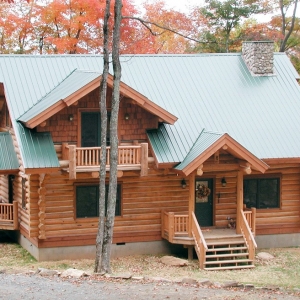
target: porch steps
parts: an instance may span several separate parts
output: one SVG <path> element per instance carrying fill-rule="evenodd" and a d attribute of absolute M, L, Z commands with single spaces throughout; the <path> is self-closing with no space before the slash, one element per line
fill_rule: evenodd
<path fill-rule="evenodd" d="M 242 235 L 231 235 L 233 236 L 213 237 L 205 237 L 208 249 L 206 252 L 206 260 L 204 264 L 205 265 L 204 270 L 226 270 L 235 269 L 254 268 L 253 261 L 249 259 L 248 249 L 245 243 L 244 239 Z"/>

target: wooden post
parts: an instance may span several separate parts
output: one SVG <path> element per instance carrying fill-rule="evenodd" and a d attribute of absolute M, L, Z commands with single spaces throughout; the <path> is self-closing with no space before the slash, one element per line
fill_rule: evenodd
<path fill-rule="evenodd" d="M 76 146 L 74 145 L 70 145 L 69 148 L 69 179 L 76 179 Z"/>
<path fill-rule="evenodd" d="M 243 173 L 242 171 L 238 171 L 237 174 L 237 198 L 236 217 L 236 233 L 239 234 L 241 233 L 241 210 L 243 210 Z"/>
<path fill-rule="evenodd" d="M 194 246 L 189 245 L 187 246 L 188 250 L 188 260 L 191 261 L 193 260 L 193 252 Z"/>
<path fill-rule="evenodd" d="M 14 230 L 17 230 L 18 228 L 18 201 L 13 201 L 13 226 Z"/>
<path fill-rule="evenodd" d="M 141 171 L 140 175 L 143 176 L 147 176 L 148 174 L 148 144 L 146 143 L 141 143 Z"/>
<path fill-rule="evenodd" d="M 174 234 L 174 213 L 172 212 L 167 213 L 169 214 L 169 221 L 168 225 L 169 231 L 169 242 L 173 243 L 171 242 L 173 242 Z"/>
<path fill-rule="evenodd" d="M 62 143 L 62 160 L 68 160 L 69 158 L 69 152 L 67 146 L 68 148 L 68 143 Z"/>
<path fill-rule="evenodd" d="M 189 224 L 188 229 L 188 233 L 189 237 L 192 237 L 192 214 L 195 210 L 195 172 L 193 172 L 189 177 L 189 200 L 188 209 L 188 213 L 189 221 L 188 219 Z"/>
<path fill-rule="evenodd" d="M 251 208 L 252 214 L 252 230 L 254 237 L 256 234 L 256 208 L 254 207 Z"/>

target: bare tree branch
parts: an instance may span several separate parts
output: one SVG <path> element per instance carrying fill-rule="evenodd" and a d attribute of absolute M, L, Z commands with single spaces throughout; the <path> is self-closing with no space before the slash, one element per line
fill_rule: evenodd
<path fill-rule="evenodd" d="M 180 36 L 191 41 L 202 44 L 211 43 L 217 43 L 215 42 L 204 42 L 193 38 L 183 34 L 175 30 L 165 26 L 158 24 L 154 22 L 144 20 L 140 18 L 131 16 L 122 16 L 122 19 L 127 19 L 136 20 L 138 21 L 149 30 L 152 35 L 157 36 L 162 34 L 166 31 L 168 31 Z M 158 33 L 154 32 L 150 26 L 151 25 L 152 25 L 164 30 L 164 32 L 160 33 Z"/>

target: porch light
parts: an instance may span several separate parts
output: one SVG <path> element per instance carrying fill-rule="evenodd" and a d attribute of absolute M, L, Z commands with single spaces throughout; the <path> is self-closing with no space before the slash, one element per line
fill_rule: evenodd
<path fill-rule="evenodd" d="M 225 177 L 224 176 L 221 180 L 222 186 L 225 187 L 226 187 L 227 182 L 226 181 Z"/>
<path fill-rule="evenodd" d="M 182 179 L 181 184 L 183 189 L 185 189 L 187 185 L 185 179 Z"/>
<path fill-rule="evenodd" d="M 70 121 L 73 121 L 74 117 L 73 114 L 70 114 L 68 117 L 69 122 Z"/>
<path fill-rule="evenodd" d="M 124 116 L 125 120 L 129 120 L 129 114 L 127 113 L 126 112 Z"/>

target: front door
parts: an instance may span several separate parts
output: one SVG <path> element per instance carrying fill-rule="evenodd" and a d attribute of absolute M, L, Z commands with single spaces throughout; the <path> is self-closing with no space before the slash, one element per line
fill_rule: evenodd
<path fill-rule="evenodd" d="M 101 138 L 100 140 L 101 129 L 100 116 L 100 112 L 82 112 L 81 115 L 81 147 L 96 147 L 101 145 Z"/>
<path fill-rule="evenodd" d="M 195 214 L 197 219 L 200 226 L 205 227 L 213 226 L 213 180 L 211 179 L 196 179 L 195 186 L 196 189 L 195 194 Z"/>

